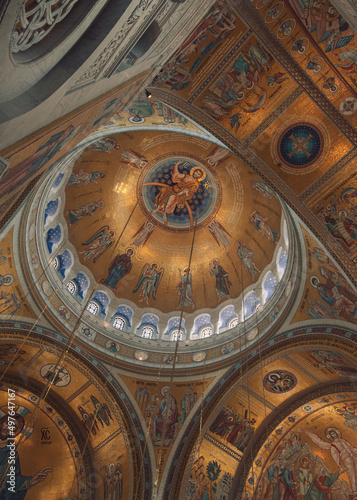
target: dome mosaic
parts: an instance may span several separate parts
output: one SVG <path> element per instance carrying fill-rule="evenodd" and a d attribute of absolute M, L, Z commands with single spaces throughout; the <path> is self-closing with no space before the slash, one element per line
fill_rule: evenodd
<path fill-rule="evenodd" d="M 37 216 L 45 230 L 40 232 L 30 227 L 28 232 L 36 233 L 41 263 L 52 262 L 45 270 L 47 278 L 41 292 L 56 290 L 62 304 L 54 313 L 69 321 L 84 308 L 82 333 L 86 341 L 94 341 L 98 331 L 111 332 L 103 344 L 105 350 L 115 354 L 120 351 L 119 343 L 141 337 L 141 342 L 162 341 L 188 341 L 201 339 L 215 343 L 218 334 L 229 333 L 228 337 L 220 336 L 220 355 L 228 356 L 245 342 L 253 343 L 281 312 L 291 289 L 289 278 L 292 262 L 288 257 L 291 246 L 288 233 L 289 215 L 270 187 L 225 148 L 198 137 L 162 131 L 139 131 L 98 138 L 67 158 L 43 185 L 37 200 Z M 200 354 L 197 350 L 195 360 L 199 362 L 206 358 L 207 352 Z M 265 327 L 257 328 L 257 323 L 263 319 Z"/>

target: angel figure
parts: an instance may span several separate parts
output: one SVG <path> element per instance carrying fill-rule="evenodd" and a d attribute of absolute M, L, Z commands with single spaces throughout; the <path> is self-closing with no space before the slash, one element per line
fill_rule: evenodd
<path fill-rule="evenodd" d="M 124 150 L 121 155 L 121 158 L 123 158 L 124 162 L 133 167 L 140 169 L 145 168 L 148 162 L 148 159 L 139 153 L 136 152 L 130 149 L 131 150 Z"/>
<path fill-rule="evenodd" d="M 148 306 L 149 304 L 150 293 L 153 299 L 156 300 L 156 295 L 157 289 L 164 273 L 164 269 L 162 268 L 158 270 L 158 266 L 155 262 L 151 266 L 147 263 L 143 266 L 139 280 L 137 285 L 133 291 L 135 294 L 141 287 L 139 302 L 145 301 Z"/>
<path fill-rule="evenodd" d="M 132 244 L 138 247 L 142 245 L 143 247 L 151 235 L 154 229 L 154 225 L 150 222 L 146 221 L 138 230 L 134 235 L 135 238 Z"/>
<path fill-rule="evenodd" d="M 90 431 L 94 435 L 96 435 L 99 430 L 99 428 L 95 417 L 93 413 L 88 413 L 82 406 L 78 406 L 78 409 L 82 417 L 82 423 L 89 434 Z"/>
<path fill-rule="evenodd" d="M 225 229 L 217 220 L 213 220 L 208 226 L 208 228 L 210 232 L 220 247 L 220 243 L 226 248 L 230 243 L 228 236 L 231 236 Z"/>
<path fill-rule="evenodd" d="M 103 428 L 105 422 L 106 426 L 110 426 L 110 422 L 109 417 L 112 421 L 113 420 L 108 405 L 105 403 L 101 404 L 95 397 L 91 395 L 90 397 L 93 405 L 95 409 L 95 416 L 101 424 Z"/>
<path fill-rule="evenodd" d="M 229 151 L 224 148 L 217 146 L 209 153 L 209 154 L 206 158 L 207 163 L 213 168 L 217 167 L 220 163 L 224 161 L 229 154 L 230 154 Z"/>
<path fill-rule="evenodd" d="M 321 449 L 330 451 L 332 458 L 341 471 L 346 470 L 349 479 L 352 492 L 351 498 L 357 498 L 357 449 L 348 441 L 342 438 L 340 430 L 337 428 L 331 427 L 326 429 L 325 435 L 328 440 L 327 442 L 319 436 L 305 429 L 303 430 L 313 442 Z"/>
<path fill-rule="evenodd" d="M 113 230 L 109 230 L 109 226 L 105 225 L 100 228 L 90 239 L 82 243 L 83 246 L 90 245 L 87 249 L 80 252 L 85 255 L 85 261 L 93 257 L 94 257 L 93 262 L 95 262 L 114 242 L 114 236 L 115 232 Z"/>

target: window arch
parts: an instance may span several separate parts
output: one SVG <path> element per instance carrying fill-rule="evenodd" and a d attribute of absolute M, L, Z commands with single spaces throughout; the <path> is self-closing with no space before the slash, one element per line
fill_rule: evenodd
<path fill-rule="evenodd" d="M 183 340 L 184 336 L 184 334 L 182 330 L 181 330 L 176 329 L 171 332 L 170 340 L 173 341 L 179 341 Z"/>
<path fill-rule="evenodd" d="M 88 279 L 83 273 L 79 272 L 78 274 L 67 283 L 67 290 L 75 297 L 78 302 L 82 302 L 82 301 L 87 290 L 89 285 L 89 281 Z"/>
<path fill-rule="evenodd" d="M 141 335 L 143 338 L 152 339 L 155 332 L 154 328 L 150 326 L 144 326 L 146 327 L 142 328 Z"/>
<path fill-rule="evenodd" d="M 98 303 L 96 301 L 92 300 L 88 303 L 87 310 L 94 315 L 97 315 L 99 311 L 100 307 Z"/>
<path fill-rule="evenodd" d="M 55 246 L 56 247 L 57 247 L 62 238 L 63 232 L 62 234 L 62 229 L 60 224 L 59 224 L 54 228 L 49 229 L 46 235 L 46 243 L 49 253 L 52 254 Z"/>
<path fill-rule="evenodd" d="M 191 338 L 202 338 L 201 335 L 202 330 L 206 328 L 211 328 L 213 334 L 213 328 L 211 322 L 211 318 L 209 314 L 205 313 L 206 314 L 202 314 L 195 318 L 194 325 L 191 332 Z M 207 333 L 206 331 L 205 329 L 205 333 Z"/>
<path fill-rule="evenodd" d="M 133 312 L 131 308 L 125 305 L 120 305 L 117 309 L 115 313 L 111 318 L 111 322 L 114 327 L 118 329 L 122 330 L 126 328 L 130 328 L 132 323 Z M 122 321 L 124 321 L 124 325 L 120 328 L 119 329 L 119 325 L 121 325 Z M 116 322 L 115 326 L 113 322 Z M 118 319 L 117 323 L 116 321 Z"/>
<path fill-rule="evenodd" d="M 277 284 L 277 280 L 275 276 L 273 275 L 272 271 L 269 271 L 265 277 L 263 281 L 263 304 L 265 304 L 270 298 L 274 292 Z"/>
<path fill-rule="evenodd" d="M 113 321 L 112 323 L 113 327 L 119 330 L 123 330 L 125 326 L 125 321 L 122 317 L 118 316 L 116 316 Z"/>
<path fill-rule="evenodd" d="M 72 280 L 67 283 L 67 290 L 73 295 L 75 295 L 77 290 L 77 286 L 75 282 Z"/>
<path fill-rule="evenodd" d="M 277 255 L 277 269 L 278 277 L 279 281 L 280 281 L 285 271 L 287 263 L 287 259 L 288 255 L 286 251 L 281 247 L 280 248 Z"/>
<path fill-rule="evenodd" d="M 249 318 L 250 317 L 255 313 L 256 309 L 260 304 L 255 294 L 255 291 L 251 291 L 246 297 L 244 301 L 244 315 L 245 319 Z"/>
<path fill-rule="evenodd" d="M 228 328 L 231 329 L 235 328 L 239 323 L 239 318 L 237 317 L 235 317 L 231 319 L 228 324 Z"/>
<path fill-rule="evenodd" d="M 206 326 L 202 328 L 201 328 L 199 332 L 199 338 L 205 338 L 209 337 L 213 334 L 213 330 L 212 326 Z"/>
<path fill-rule="evenodd" d="M 142 337 L 146 335 L 151 335 L 149 336 L 151 337 L 147 336 L 144 338 L 154 338 L 157 336 L 158 332 L 158 327 L 159 319 L 156 315 L 152 314 L 144 314 L 138 327 L 137 328 L 137 334 Z M 152 334 L 150 333 L 151 331 L 152 329 Z"/>

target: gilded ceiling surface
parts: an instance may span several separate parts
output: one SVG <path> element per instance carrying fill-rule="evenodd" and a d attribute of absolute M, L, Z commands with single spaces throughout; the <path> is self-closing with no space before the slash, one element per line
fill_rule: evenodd
<path fill-rule="evenodd" d="M 4 423 L 11 414 L 18 424 L 14 441 L 17 447 L 16 468 L 16 487 L 30 480 L 24 487 L 30 499 L 66 498 L 71 495 L 78 499 L 103 498 L 115 479 L 115 494 L 121 493 L 128 498 L 138 493 L 142 487 L 139 483 L 133 484 L 130 473 L 133 467 L 137 467 L 135 455 L 138 450 L 131 452 L 131 438 L 128 434 L 129 426 L 134 423 L 126 417 L 124 407 L 120 408 L 115 402 L 113 384 L 90 371 L 83 360 L 70 355 L 58 362 L 59 344 L 45 347 L 42 341 L 27 334 L 26 338 L 18 336 L 17 341 L 9 341 L 3 332 L 4 341 L 0 348 L 1 365 L 6 367 L 1 376 L 0 415 L 3 433 Z M 1 457 L 5 457 L 4 438 L 1 434 Z M 14 391 L 13 401 L 9 399 L 8 386 Z M 26 365 L 26 377 L 20 369 Z M 34 447 L 38 452 L 34 461 Z M 2 460 L 2 473 L 6 469 Z M 1 489 L 5 479 L 1 476 Z M 102 368 L 102 375 L 108 373 Z"/>
<path fill-rule="evenodd" d="M 220 302 L 239 297 L 245 287 L 257 281 L 272 260 L 282 233 L 281 206 L 274 194 L 260 179 L 225 149 L 198 138 L 171 133 L 147 132 L 117 134 L 100 140 L 87 148 L 76 161 L 66 188 L 64 212 L 68 226 L 69 240 L 77 250 L 80 262 L 92 272 L 96 280 L 121 298 L 125 298 L 142 307 L 150 306 L 163 312 L 178 310 L 183 306 L 188 311 L 217 307 Z M 190 290 L 182 293 L 187 278 Z M 244 257 L 241 249 L 251 253 Z"/>
<path fill-rule="evenodd" d="M 149 85 L 146 72 L 47 127 L 2 152 L 7 164 L 0 173 L 1 223 L 0 266 L 0 369 L 0 462 L 1 482 L 6 475 L 5 432 L 10 387 L 16 394 L 17 485 L 24 485 L 18 497 L 34 500 L 127 500 L 357 500 L 356 290 L 352 279 L 357 276 L 356 86 L 357 42 L 352 26 L 328 0 L 219 0 L 212 6 L 199 4 L 197 26 L 155 72 L 155 79 Z M 134 11 L 152 19 L 145 9 L 156 3 L 143 1 Z M 109 74 L 102 86 L 107 90 L 114 80 Z M 163 1 L 160 22 L 166 17 Z"/>

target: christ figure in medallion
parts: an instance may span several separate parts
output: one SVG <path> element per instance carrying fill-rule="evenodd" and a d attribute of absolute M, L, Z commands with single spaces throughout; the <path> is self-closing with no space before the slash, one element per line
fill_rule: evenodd
<path fill-rule="evenodd" d="M 187 165 L 183 162 L 179 161 L 174 164 L 171 179 L 174 185 L 168 185 L 156 182 L 154 183 L 145 183 L 145 185 L 150 184 L 160 186 L 159 192 L 155 198 L 155 209 L 150 212 L 152 215 L 160 211 L 163 215 L 163 221 L 166 226 L 167 224 L 167 214 L 173 214 L 176 208 L 181 209 L 186 207 L 190 214 L 191 210 L 188 201 L 192 199 L 199 188 L 200 184 L 206 177 L 206 173 L 200 166 L 193 166 L 190 170 L 190 172 L 181 173 L 179 170 L 179 166 L 185 167 Z"/>

